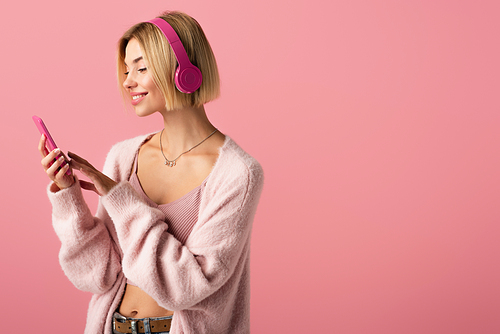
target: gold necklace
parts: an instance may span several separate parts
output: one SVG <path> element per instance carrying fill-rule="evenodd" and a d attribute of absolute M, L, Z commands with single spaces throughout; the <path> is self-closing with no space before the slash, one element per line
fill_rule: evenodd
<path fill-rule="evenodd" d="M 170 167 L 174 167 L 176 164 L 176 160 L 177 160 L 184 154 L 189 152 L 200 145 L 218 131 L 218 129 L 215 129 L 213 132 L 200 142 L 188 150 L 182 153 L 176 158 L 174 160 L 170 160 L 165 156 L 163 152 L 162 141 L 162 135 L 164 131 L 164 129 L 162 129 L 160 136 L 160 146 L 161 152 L 165 160 L 165 162 L 164 164 Z"/>

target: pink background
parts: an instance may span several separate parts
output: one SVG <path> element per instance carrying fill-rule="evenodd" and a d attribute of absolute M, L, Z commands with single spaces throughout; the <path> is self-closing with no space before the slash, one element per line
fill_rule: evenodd
<path fill-rule="evenodd" d="M 0 10 L 2 119 L 0 126 L 2 161 L 0 297 L 1 333 L 27 333 L 16 326 L 38 324 L 42 333 L 83 332 L 89 294 L 75 290 L 58 265 L 59 242 L 50 224 L 51 207 L 44 192 L 47 183 L 36 148 L 39 137 L 30 117 L 35 113 L 45 120 L 60 147 L 80 154 L 100 168 L 111 145 L 116 141 L 162 128 L 160 116 L 140 119 L 123 107 L 115 81 L 115 42 L 131 24 L 152 18 L 165 9 L 179 9 L 195 16 L 204 28 L 217 57 L 222 78 L 222 98 L 206 106 L 212 122 L 262 162 L 266 175 L 265 187 L 256 218 L 252 242 L 252 333 L 500 333 L 500 193 L 500 64 L 500 6 L 498 1 L 262 1 L 96 1 L 11 1 Z M 89 204 L 94 210 L 97 198 L 89 193 Z"/>

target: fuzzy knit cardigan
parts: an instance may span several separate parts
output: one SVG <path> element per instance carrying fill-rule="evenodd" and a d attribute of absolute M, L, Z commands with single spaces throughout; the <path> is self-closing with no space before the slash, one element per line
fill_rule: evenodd
<path fill-rule="evenodd" d="M 122 299 L 127 277 L 166 309 L 174 311 L 171 334 L 199 334 L 250 333 L 249 315 L 250 283 L 249 262 L 251 226 L 263 185 L 263 173 L 260 164 L 227 136 L 216 163 L 208 177 L 201 198 L 198 220 L 184 245 L 167 232 L 168 226 L 161 211 L 146 204 L 128 182 L 135 154 L 150 135 L 133 138 L 114 145 L 107 156 L 103 172 L 118 183 L 108 194 L 100 198 L 96 216 L 92 215 L 84 200 L 78 181 L 72 186 L 54 193 L 48 188 L 48 195 L 53 207 L 53 226 L 62 244 L 59 256 L 60 263 L 67 277 L 79 289 L 93 293 L 89 306 L 85 334 L 112 333 L 112 316 Z"/>

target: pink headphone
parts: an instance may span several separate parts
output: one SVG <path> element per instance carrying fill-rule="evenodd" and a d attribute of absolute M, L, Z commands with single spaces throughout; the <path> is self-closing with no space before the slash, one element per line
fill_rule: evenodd
<path fill-rule="evenodd" d="M 202 75 L 199 69 L 191 63 L 183 46 L 177 34 L 170 24 L 163 19 L 159 18 L 156 18 L 146 22 L 151 23 L 158 27 L 162 32 L 164 34 L 173 50 L 179 65 L 176 70 L 175 79 L 176 86 L 180 92 L 189 94 L 194 92 L 201 86 L 202 80 Z"/>

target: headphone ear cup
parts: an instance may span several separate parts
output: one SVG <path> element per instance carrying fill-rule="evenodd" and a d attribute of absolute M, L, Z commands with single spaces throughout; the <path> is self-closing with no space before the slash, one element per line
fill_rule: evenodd
<path fill-rule="evenodd" d="M 176 88 L 183 93 L 189 94 L 194 92 L 201 86 L 202 80 L 202 76 L 201 72 L 197 67 L 193 66 L 184 67 L 178 66 L 175 74 L 175 78 Z"/>

